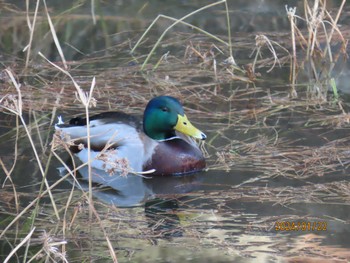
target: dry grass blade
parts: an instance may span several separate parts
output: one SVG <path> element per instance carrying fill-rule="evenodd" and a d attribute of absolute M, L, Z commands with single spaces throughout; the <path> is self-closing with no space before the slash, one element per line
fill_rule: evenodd
<path fill-rule="evenodd" d="M 286 9 L 287 13 L 290 23 L 291 30 L 292 44 L 293 51 L 291 59 L 291 70 L 290 79 L 292 83 L 291 90 L 291 96 L 292 98 L 296 98 L 297 97 L 297 93 L 295 87 L 296 81 L 296 77 L 297 57 L 296 52 L 295 33 L 295 16 L 296 8 L 290 8 L 288 9 L 286 5 Z"/>
<path fill-rule="evenodd" d="M 23 51 L 27 51 L 26 61 L 25 64 L 25 68 L 27 68 L 29 63 L 31 48 L 32 43 L 34 34 L 35 26 L 37 18 L 37 16 L 40 0 L 37 0 L 36 2 L 36 6 L 34 14 L 33 23 L 30 22 L 29 13 L 29 0 L 26 0 L 27 18 L 27 23 L 30 30 L 30 34 L 29 41 L 28 45 L 23 49 Z"/>
<path fill-rule="evenodd" d="M 229 44 L 228 42 L 229 50 L 229 58 L 232 58 L 233 59 L 232 45 L 231 34 L 231 25 L 230 21 L 229 10 L 227 1 L 225 1 L 226 16 L 227 24 L 227 33 Z"/>
<path fill-rule="evenodd" d="M 30 203 L 18 214 L 16 216 L 2 231 L 0 235 L 0 240 L 12 226 L 28 212 L 30 208 L 31 208 L 36 205 L 38 201 L 47 194 L 58 185 L 62 182 L 66 180 L 70 175 L 71 174 L 67 174 L 50 186 L 50 188 L 45 190 L 37 197 Z"/>
<path fill-rule="evenodd" d="M 49 60 L 40 52 L 38 54 L 43 58 L 50 64 L 65 74 L 69 77 L 70 77 L 70 78 L 74 85 L 77 90 L 77 91 L 81 90 L 79 85 L 76 82 L 69 72 L 63 69 L 55 64 Z M 81 95 L 83 99 L 84 98 L 84 94 L 81 92 L 78 94 Z"/>
<path fill-rule="evenodd" d="M 164 37 L 169 30 L 178 24 L 184 22 L 182 21 L 193 15 L 204 10 L 223 3 L 227 1 L 225 0 L 220 0 L 222 1 L 215 2 L 198 9 L 186 15 L 179 19 L 176 19 L 175 22 L 165 29 L 155 44 L 145 60 L 141 67 L 141 70 L 143 70 L 147 64 L 149 60 Z M 131 52 L 133 52 L 141 42 L 144 37 L 155 23 L 156 23 L 161 16 L 158 16 L 152 23 L 141 37 L 134 47 Z"/>
<path fill-rule="evenodd" d="M 24 128 L 31 145 L 33 151 L 39 168 L 46 187 L 48 190 L 49 195 L 55 212 L 55 214 L 58 219 L 60 218 L 58 213 L 54 199 L 52 193 L 51 193 L 49 184 L 48 184 L 43 166 L 37 151 L 33 140 L 22 114 L 22 96 L 20 88 L 20 86 L 15 79 L 11 71 L 7 69 L 6 68 L 6 72 L 10 78 L 17 91 L 18 95 L 18 100 L 14 98 L 11 99 L 12 105 L 11 103 L 6 106 L 1 106 L 3 107 L 9 111 L 15 114 L 19 117 Z"/>
<path fill-rule="evenodd" d="M 13 191 L 15 200 L 15 204 L 17 213 L 19 212 L 19 202 L 17 193 L 15 184 L 14 183 L 11 177 L 11 174 L 15 166 L 17 158 L 17 153 L 15 153 L 15 160 L 12 167 L 11 168 L 9 172 L 8 170 L 3 162 L 1 158 L 0 159 L 0 164 L 6 175 L 6 179 L 4 180 L 3 187 L 6 182 L 6 180 L 9 180 L 11 184 Z"/>
<path fill-rule="evenodd" d="M 332 39 L 335 29 L 339 34 L 342 38 L 342 35 L 337 25 L 338 22 L 341 15 L 343 11 L 344 6 L 346 2 L 346 0 L 343 0 L 339 8 L 335 19 L 333 20 L 331 16 L 329 14 L 327 10 L 326 11 L 329 17 L 331 18 L 332 22 L 332 27 L 331 32 L 329 36 L 330 39 Z M 343 41 L 344 42 L 345 42 L 344 38 Z"/>
<path fill-rule="evenodd" d="M 255 67 L 257 60 L 258 56 L 261 56 L 261 49 L 263 46 L 267 46 L 268 49 L 273 56 L 274 61 L 271 67 L 267 71 L 267 73 L 271 72 L 277 63 L 278 63 L 280 67 L 281 65 L 274 47 L 273 46 L 274 43 L 276 45 L 285 51 L 289 54 L 288 50 L 286 49 L 276 42 L 269 39 L 267 36 L 263 35 L 258 35 L 255 37 L 256 45 L 256 46 L 250 56 L 252 56 L 255 51 L 256 51 L 256 53 L 252 68 L 254 74 L 255 72 Z"/>
<path fill-rule="evenodd" d="M 89 113 L 89 108 L 90 102 L 93 98 L 92 96 L 94 88 L 95 88 L 95 78 L 94 76 L 90 89 L 89 96 L 83 101 L 82 102 L 85 107 L 86 120 L 87 126 L 87 144 L 88 160 L 88 164 L 89 184 L 89 203 L 91 208 L 90 211 L 90 220 L 92 220 L 92 210 L 94 210 L 93 205 L 92 183 L 92 169 L 91 162 L 92 164 L 91 152 L 90 127 L 89 122 L 90 124 Z M 80 98 L 82 98 L 81 96 L 80 94 Z"/>
<path fill-rule="evenodd" d="M 345 3 L 345 1 L 344 0 L 339 10 L 335 19 L 333 19 L 330 13 L 326 10 L 325 11 L 330 21 L 331 22 L 325 21 L 331 25 L 331 31 L 329 35 L 330 36 L 327 36 L 327 32 L 324 23 L 322 24 L 324 28 L 324 31 L 326 35 L 327 39 L 327 49 L 324 50 L 324 57 L 327 51 L 328 51 L 331 63 L 332 61 L 333 63 L 332 53 L 331 46 L 330 48 L 331 41 L 333 38 L 334 32 L 336 31 L 341 40 L 344 49 L 346 49 L 347 44 L 347 40 L 343 37 L 342 33 L 340 30 L 338 25 L 337 24 L 338 21 L 343 8 Z"/>
<path fill-rule="evenodd" d="M 65 58 L 61 47 L 58 39 L 57 36 L 55 29 L 48 11 L 46 3 L 46 0 L 43 0 L 44 5 L 47 16 L 48 21 L 50 28 L 51 33 L 54 40 L 54 42 L 58 51 L 65 69 L 68 69 L 67 63 Z"/>
<path fill-rule="evenodd" d="M 95 8 L 95 1 L 93 0 L 91 0 L 91 15 L 93 20 L 93 24 L 96 25 L 96 21 Z"/>
<path fill-rule="evenodd" d="M 18 213 L 18 199 L 17 197 L 15 185 L 13 183 L 11 176 L 12 173 L 15 168 L 18 156 L 18 147 L 19 129 L 19 121 L 17 116 L 16 118 L 16 133 L 14 149 L 14 160 L 11 168 L 10 169 L 10 170 L 7 169 L 1 158 L 0 159 L 0 163 L 6 175 L 6 179 L 5 179 L 2 187 L 4 187 L 5 184 L 7 179 L 9 179 L 12 185 L 15 196 L 16 208 Z M 1 99 L 0 102 L 1 104 Z"/>
<path fill-rule="evenodd" d="M 230 44 L 225 41 L 217 36 L 214 35 L 196 26 L 191 24 L 184 21 L 179 21 L 178 19 L 168 16 L 160 14 L 157 18 L 154 19 L 154 20 L 145 31 L 143 34 L 136 43 L 130 52 L 130 53 L 134 53 L 135 51 L 144 39 L 147 34 L 160 18 L 164 18 L 169 20 L 171 21 L 178 22 L 191 28 L 196 30 L 201 33 L 202 33 L 219 42 L 220 43 L 224 44 L 226 46 L 230 46 Z"/>
<path fill-rule="evenodd" d="M 5 259 L 4 262 L 5 263 L 9 262 L 9 261 L 14 254 L 15 254 L 17 250 L 21 248 L 31 237 L 35 230 L 35 226 L 20 243 L 13 249 Z"/>

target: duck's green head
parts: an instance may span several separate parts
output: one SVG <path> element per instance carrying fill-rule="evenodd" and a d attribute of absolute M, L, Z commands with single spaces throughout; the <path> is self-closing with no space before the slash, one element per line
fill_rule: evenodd
<path fill-rule="evenodd" d="M 191 124 L 184 113 L 183 107 L 178 100 L 172 97 L 168 96 L 160 96 L 156 97 L 149 101 L 144 113 L 143 122 L 144 131 L 147 135 L 153 139 L 158 140 L 165 140 L 175 136 L 175 130 L 176 130 L 182 133 L 202 140 L 206 139 L 206 135 Z"/>

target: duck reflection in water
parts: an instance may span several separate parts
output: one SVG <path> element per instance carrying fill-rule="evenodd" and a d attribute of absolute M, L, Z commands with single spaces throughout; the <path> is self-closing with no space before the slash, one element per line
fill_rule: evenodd
<path fill-rule="evenodd" d="M 99 169 L 92 169 L 92 180 L 95 186 L 98 186 L 93 191 L 94 196 L 104 203 L 116 205 L 118 207 L 126 207 L 141 206 L 149 201 L 159 197 L 169 197 L 173 195 L 188 193 L 196 190 L 199 186 L 200 176 L 196 174 L 189 174 L 180 176 L 150 177 L 144 177 L 139 175 L 129 174 L 126 176 L 121 176 L 117 174 L 112 176 L 104 171 Z M 83 189 L 88 189 L 88 167 L 86 166 L 79 169 L 77 175 L 81 178 L 80 183 Z M 66 172 L 63 168 L 60 172 L 61 176 L 65 175 Z"/>

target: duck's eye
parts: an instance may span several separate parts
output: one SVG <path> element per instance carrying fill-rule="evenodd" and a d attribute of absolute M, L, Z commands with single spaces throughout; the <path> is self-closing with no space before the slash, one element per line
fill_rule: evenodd
<path fill-rule="evenodd" d="M 187 122 L 183 122 L 183 125 L 187 125 Z"/>
<path fill-rule="evenodd" d="M 164 112 L 168 112 L 169 110 L 167 107 L 163 107 L 160 109 Z"/>

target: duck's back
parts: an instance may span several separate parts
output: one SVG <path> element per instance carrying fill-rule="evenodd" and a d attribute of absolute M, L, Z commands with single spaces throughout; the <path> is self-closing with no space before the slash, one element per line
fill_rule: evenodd
<path fill-rule="evenodd" d="M 91 156 L 94 159 L 98 159 L 93 162 L 93 167 L 100 169 L 108 169 L 108 163 L 112 164 L 122 159 L 127 160 L 130 167 L 135 172 L 141 172 L 145 153 L 144 144 L 139 133 L 142 133 L 142 123 L 139 118 L 120 112 L 105 112 L 91 117 L 89 128 L 90 132 Z M 87 119 L 78 117 L 70 120 L 69 124 L 57 124 L 55 128 L 63 133 L 63 137 L 67 135 L 74 141 L 75 146 L 70 148 L 82 162 L 88 162 L 87 141 Z M 101 152 L 103 155 L 101 159 Z M 103 158 L 108 161 L 102 160 Z"/>

